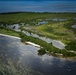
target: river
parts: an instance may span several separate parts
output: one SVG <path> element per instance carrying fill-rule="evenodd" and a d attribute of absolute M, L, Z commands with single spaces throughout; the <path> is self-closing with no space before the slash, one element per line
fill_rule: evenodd
<path fill-rule="evenodd" d="M 15 38 L 11 37 L 3 36 L 0 35 L 0 71 L 1 75 L 76 75 L 76 62 L 75 60 L 73 61 L 66 60 L 65 58 L 60 58 L 54 57 L 50 55 L 50 56 L 46 54 L 42 56 L 39 56 L 38 53 L 39 48 L 35 47 L 31 45 L 26 45 L 20 42 L 20 39 Z"/>

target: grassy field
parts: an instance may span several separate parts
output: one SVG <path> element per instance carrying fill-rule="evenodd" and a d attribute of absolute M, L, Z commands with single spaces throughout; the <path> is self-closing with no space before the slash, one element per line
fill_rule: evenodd
<path fill-rule="evenodd" d="M 52 18 L 56 18 L 54 17 L 59 18 L 68 18 L 68 19 L 72 18 L 76 18 L 76 13 L 37 13 L 31 12 L 27 12 L 25 13 L 9 13 L 5 14 L 7 13 L 3 14 L 0 14 L 0 23 L 10 24 L 15 23 L 19 23 L 24 22 L 29 23 L 31 21 L 35 21 L 37 19 L 45 19 L 49 18 L 47 19 Z"/>

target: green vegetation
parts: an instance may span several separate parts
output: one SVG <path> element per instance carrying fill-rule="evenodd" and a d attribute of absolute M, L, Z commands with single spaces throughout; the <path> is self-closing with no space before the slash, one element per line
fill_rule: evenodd
<path fill-rule="evenodd" d="M 41 46 L 41 49 L 38 51 L 40 55 L 44 54 L 48 52 L 50 53 L 57 54 L 55 53 L 63 54 L 64 57 L 76 56 L 76 54 L 74 52 L 70 52 L 70 50 L 72 50 L 76 51 L 76 42 L 75 44 L 76 40 L 75 38 L 76 36 L 76 29 L 72 29 L 74 28 L 70 27 L 76 23 L 76 20 L 72 19 L 75 18 L 76 18 L 76 13 L 39 13 L 28 12 L 24 13 L 14 13 L 0 14 L 0 24 L 5 24 L 3 25 L 10 24 L 18 23 L 20 26 L 21 31 L 25 30 L 31 33 L 32 32 L 37 34 L 41 36 L 45 36 L 45 37 L 57 40 L 61 40 L 63 43 L 67 44 L 66 49 L 67 50 L 60 50 L 52 46 L 52 44 L 48 44 L 45 42 L 37 38 L 34 38 L 30 36 L 27 36 L 21 32 L 17 32 L 13 30 L 3 27 L 0 27 L 0 33 L 5 34 L 16 36 L 20 37 L 22 42 L 28 41 L 35 42 L 33 43 L 37 44 Z M 59 21 L 59 20 L 57 21 L 49 20 L 53 18 L 67 18 L 67 20 L 65 21 Z M 48 22 L 48 24 L 36 25 L 38 22 L 42 22 L 40 21 L 44 21 Z M 25 23 L 24 26 L 21 26 L 21 23 Z M 29 26 L 26 26 L 26 24 L 29 24 Z M 15 29 L 15 27 L 12 28 Z"/>
<path fill-rule="evenodd" d="M 38 50 L 38 55 L 42 55 L 46 53 L 45 48 L 40 48 L 42 49 Z"/>
<path fill-rule="evenodd" d="M 74 41 L 72 41 L 66 45 L 68 46 L 64 47 L 68 50 L 76 51 L 76 40 Z"/>
<path fill-rule="evenodd" d="M 3 27 L 0 26 L 0 32 L 1 34 L 5 34 L 15 36 L 19 37 L 19 33 L 13 30 Z"/>
<path fill-rule="evenodd" d="M 9 13 L 5 14 L 7 13 L 3 14 L 0 14 L 0 23 L 8 24 L 19 23 L 23 22 L 28 23 L 36 20 L 37 21 L 41 20 L 39 19 L 44 19 L 57 18 L 70 18 L 68 19 L 76 17 L 76 13 L 39 13 L 29 12 L 25 12 L 23 13 Z"/>
<path fill-rule="evenodd" d="M 50 39 L 55 39 L 60 40 L 65 43 L 71 41 L 69 40 L 75 39 L 76 33 L 75 35 L 76 30 L 70 27 L 75 24 L 75 21 L 70 22 L 72 21 L 65 21 L 67 22 L 63 22 L 55 23 L 53 21 L 52 25 L 51 23 L 47 25 L 42 25 L 33 27 L 32 30 L 39 32 L 40 32 L 47 37 L 52 38 Z M 66 37 L 67 37 L 67 38 L 66 39 Z"/>
<path fill-rule="evenodd" d="M 13 35 L 15 36 L 19 36 L 20 37 L 22 42 L 29 41 L 36 43 L 34 44 L 39 44 L 42 48 L 38 51 L 39 53 L 38 54 L 42 55 L 46 53 L 46 51 L 51 52 L 55 53 L 53 54 L 58 53 L 63 54 L 63 56 L 67 57 L 67 56 L 71 57 L 69 56 L 76 56 L 76 54 L 74 53 L 68 52 L 65 50 L 60 50 L 56 48 L 53 46 L 51 45 L 53 44 L 49 44 L 37 38 L 32 38 L 34 37 L 27 36 L 21 32 L 16 32 L 10 29 L 4 28 L 5 27 L 0 27 L 0 29 L 4 30 L 2 31 L 7 31 L 2 33 L 4 34 Z M 0 31 L 0 33 L 1 33 L 1 32 Z M 11 32 L 11 33 L 10 34 L 10 32 Z M 16 35 L 14 35 L 14 34 L 15 34 Z"/>
<path fill-rule="evenodd" d="M 38 51 L 39 53 L 38 54 L 42 55 L 46 53 L 47 52 L 53 52 L 54 54 L 57 53 L 63 54 L 64 57 L 68 57 L 69 55 L 69 57 L 74 56 L 76 56 L 76 54 L 74 53 L 69 52 L 65 50 L 60 50 L 56 48 L 53 46 L 51 45 L 53 44 L 49 44 L 37 38 L 34 38 L 30 36 L 26 36 L 25 34 L 21 33 L 20 34 L 21 40 L 22 42 L 26 41 L 30 41 L 36 43 L 34 44 L 38 44 L 42 47 L 44 48 L 42 48 Z"/>

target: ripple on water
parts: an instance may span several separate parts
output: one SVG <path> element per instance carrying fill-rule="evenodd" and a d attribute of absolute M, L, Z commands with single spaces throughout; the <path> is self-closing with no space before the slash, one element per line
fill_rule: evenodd
<path fill-rule="evenodd" d="M 62 75 L 60 74 L 65 75 L 75 75 L 76 73 L 76 62 L 68 61 L 66 59 L 53 57 L 54 56 L 50 56 L 46 54 L 42 56 L 40 56 L 36 53 L 38 53 L 37 50 L 38 52 L 39 48 L 37 48 L 31 45 L 25 45 L 21 43 L 19 39 L 18 39 L 7 37 L 0 36 L 0 60 L 2 63 L 3 64 L 2 67 L 3 68 L 5 68 L 3 65 L 6 65 L 8 69 L 7 71 L 8 73 L 8 70 L 13 74 L 14 71 L 11 69 L 13 69 L 18 72 L 18 75 L 19 75 L 19 72 L 17 71 L 20 71 L 20 74 L 25 75 Z M 10 47 L 12 44 L 13 48 Z M 10 46 L 8 46 L 6 45 L 10 44 Z M 4 63 L 5 61 L 5 59 L 7 63 Z M 7 69 L 3 69 L 5 70 Z"/>

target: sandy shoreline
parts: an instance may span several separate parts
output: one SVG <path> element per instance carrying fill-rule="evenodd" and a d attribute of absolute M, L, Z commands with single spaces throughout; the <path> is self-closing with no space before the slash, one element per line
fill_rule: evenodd
<path fill-rule="evenodd" d="M 40 48 L 40 45 L 30 42 L 26 42 L 26 43 L 34 46 Z"/>
<path fill-rule="evenodd" d="M 4 34 L 0 34 L 0 36 L 4 36 L 13 38 L 20 39 L 21 39 L 21 38 L 14 36 Z"/>
<path fill-rule="evenodd" d="M 0 34 L 0 36 L 4 36 L 13 38 L 20 39 L 21 39 L 21 38 L 14 36 L 4 34 Z M 39 47 L 40 49 L 40 46 L 31 42 L 25 42 L 36 47 Z"/>
<path fill-rule="evenodd" d="M 57 41 L 55 39 L 52 43 L 54 47 L 61 49 L 65 49 L 65 43 L 64 45 L 61 41 Z M 4 36 L 13 38 L 20 39 L 21 39 L 21 38 L 14 36 L 4 34 L 0 34 L 0 36 Z M 27 43 L 37 47 L 41 47 L 40 46 L 30 42 L 27 42 Z"/>

